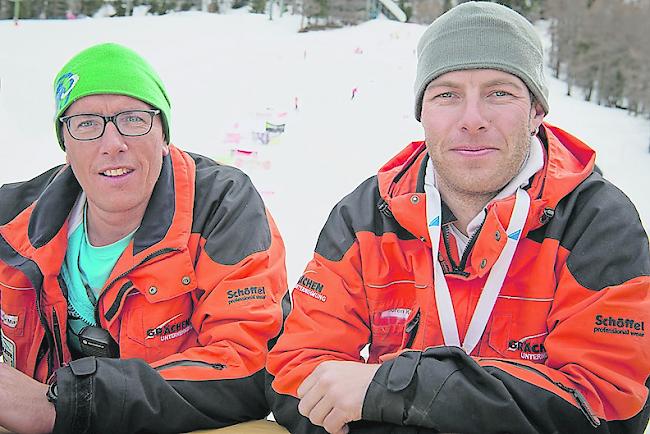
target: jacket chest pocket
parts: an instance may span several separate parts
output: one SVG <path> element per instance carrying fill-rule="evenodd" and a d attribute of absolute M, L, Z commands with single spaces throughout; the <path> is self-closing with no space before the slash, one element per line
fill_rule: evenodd
<path fill-rule="evenodd" d="M 136 293 L 127 299 L 121 324 L 121 338 L 120 345 L 121 357 L 139 357 L 150 363 L 184 350 L 189 347 L 196 345 L 196 333 L 191 322 L 193 304 L 189 292 L 168 300 L 153 303 L 149 303 L 140 293 Z"/>
<path fill-rule="evenodd" d="M 0 325 L 1 331 L 3 361 L 8 364 L 24 371 L 32 345 L 38 321 L 38 316 L 36 306 L 36 292 L 26 278 L 12 278 L 10 282 L 5 281 L 7 276 L 1 276 L 0 287 L 1 294 L 0 311 L 1 321 Z"/>
<path fill-rule="evenodd" d="M 509 296 L 499 296 L 498 300 L 483 338 L 480 351 L 482 356 L 502 357 L 512 359 L 525 360 L 542 363 L 546 360 L 547 356 L 544 344 L 548 332 L 547 323 L 547 318 L 552 302 L 552 298 L 540 298 Z"/>
<path fill-rule="evenodd" d="M 371 340 L 369 352 L 369 363 L 376 363 L 380 357 L 401 350 L 408 342 L 410 337 L 406 336 L 407 325 L 417 312 L 416 301 L 416 287 L 415 282 L 407 280 L 394 281 L 377 283 L 367 283 L 366 287 L 371 333 Z"/>

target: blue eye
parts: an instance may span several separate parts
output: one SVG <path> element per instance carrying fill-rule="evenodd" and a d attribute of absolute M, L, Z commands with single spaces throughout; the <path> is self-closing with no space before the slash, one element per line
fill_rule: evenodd
<path fill-rule="evenodd" d="M 75 128 L 79 129 L 92 128 L 96 127 L 98 124 L 97 120 L 91 119 L 86 119 L 88 120 L 83 120 L 79 121 L 75 127 Z"/>
<path fill-rule="evenodd" d="M 142 117 L 132 114 L 125 118 L 126 122 L 131 123 L 140 123 L 144 122 L 144 119 Z"/>

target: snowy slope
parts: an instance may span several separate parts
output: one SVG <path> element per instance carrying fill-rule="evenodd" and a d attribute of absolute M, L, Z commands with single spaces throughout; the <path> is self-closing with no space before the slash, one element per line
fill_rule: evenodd
<path fill-rule="evenodd" d="M 422 139 L 421 126 L 413 119 L 412 84 L 415 72 L 414 48 L 424 27 L 379 19 L 356 27 L 324 32 L 298 34 L 299 18 L 288 16 L 269 22 L 265 16 L 244 14 L 218 15 L 183 13 L 164 16 L 68 21 L 23 21 L 16 27 L 10 21 L 0 22 L 0 129 L 3 153 L 0 162 L 0 183 L 30 178 L 51 166 L 64 161 L 64 153 L 58 148 L 52 129 L 53 102 L 50 83 L 59 68 L 76 52 L 96 42 L 113 41 L 128 45 L 148 58 L 164 79 L 173 103 L 172 140 L 180 147 L 241 165 L 258 186 L 276 219 L 287 245 L 289 282 L 295 281 L 310 256 L 320 229 L 333 205 L 411 140 Z M 563 96 L 563 84 L 551 80 L 551 113 L 547 119 L 589 142 L 599 153 L 597 161 L 609 179 L 621 187 L 637 205 L 646 228 L 650 228 L 650 200 L 646 192 L 650 183 L 649 125 L 646 121 L 628 116 L 623 111 L 607 109 Z M 253 132 L 264 132 L 264 121 L 286 125 L 286 132 L 265 145 L 253 143 Z M 231 155 L 230 148 L 257 152 L 256 159 L 240 151 Z"/>

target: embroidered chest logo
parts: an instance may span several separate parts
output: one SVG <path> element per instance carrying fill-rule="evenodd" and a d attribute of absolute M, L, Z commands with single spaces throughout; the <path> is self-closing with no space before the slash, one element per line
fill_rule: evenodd
<path fill-rule="evenodd" d="M 640 321 L 630 318 L 623 318 L 621 317 L 615 318 L 611 316 L 605 317 L 604 315 L 598 314 L 595 318 L 593 333 L 605 333 L 621 335 L 629 335 L 643 337 L 644 335 L 644 321 Z"/>
<path fill-rule="evenodd" d="M 320 301 L 323 302 L 327 301 L 327 296 L 322 293 L 324 289 L 324 285 L 321 283 L 310 279 L 303 274 L 299 280 L 295 288 L 294 289 Z"/>
<path fill-rule="evenodd" d="M 512 340 L 508 341 L 508 351 L 520 351 L 519 355 L 521 359 L 539 362 L 546 360 L 548 356 L 543 341 L 538 339 L 545 337 L 548 333 L 544 333 L 536 335 L 525 337 L 519 340 Z M 534 339 L 537 341 L 530 341 Z"/>
<path fill-rule="evenodd" d="M 233 290 L 228 290 L 227 292 L 228 304 L 232 304 L 246 300 L 256 299 L 259 300 L 266 298 L 266 294 L 265 287 L 261 286 L 260 287 L 254 286 L 243 288 Z"/>
<path fill-rule="evenodd" d="M 181 321 L 175 321 L 183 314 L 179 314 L 167 320 L 158 326 L 147 330 L 145 339 L 152 339 L 159 336 L 161 342 L 163 342 L 180 337 L 192 330 L 192 326 L 189 318 Z"/>

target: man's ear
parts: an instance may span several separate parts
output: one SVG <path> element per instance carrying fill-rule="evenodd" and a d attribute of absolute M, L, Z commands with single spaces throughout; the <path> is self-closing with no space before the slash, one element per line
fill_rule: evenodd
<path fill-rule="evenodd" d="M 531 106 L 530 117 L 530 125 L 529 125 L 531 133 L 537 131 L 542 123 L 546 114 L 542 105 L 535 100 Z"/>
<path fill-rule="evenodd" d="M 170 151 L 169 144 L 164 141 L 163 142 L 161 146 L 162 148 L 162 156 L 164 157 L 168 155 Z"/>

